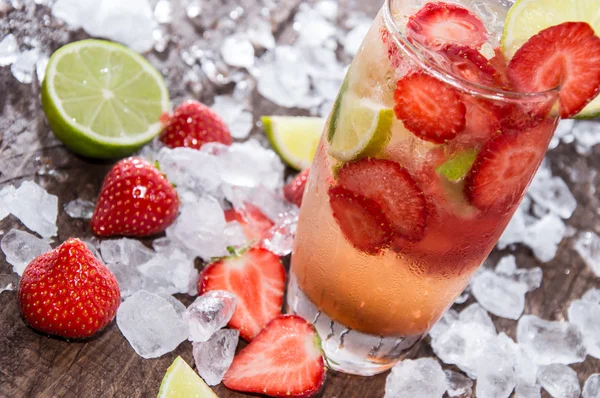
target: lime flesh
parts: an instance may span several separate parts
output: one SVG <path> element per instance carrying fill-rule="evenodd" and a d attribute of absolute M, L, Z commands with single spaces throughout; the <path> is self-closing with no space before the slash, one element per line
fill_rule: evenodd
<path fill-rule="evenodd" d="M 41 93 L 42 105 L 54 134 L 70 149 L 83 156 L 97 158 L 111 158 L 129 155 L 155 137 L 162 129 L 160 118 L 164 112 L 168 112 L 170 107 L 168 91 L 161 75 L 147 60 L 124 46 L 103 40 L 84 40 L 63 46 L 53 54 L 49 61 Z"/>
<path fill-rule="evenodd" d="M 161 384 L 157 398 L 218 398 L 216 394 L 205 383 L 199 376 L 182 358 L 178 356 L 167 370 Z"/>

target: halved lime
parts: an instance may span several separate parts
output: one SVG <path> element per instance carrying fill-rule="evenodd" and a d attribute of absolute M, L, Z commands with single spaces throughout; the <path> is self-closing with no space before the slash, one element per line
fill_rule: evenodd
<path fill-rule="evenodd" d="M 169 111 L 170 105 L 168 92 L 161 75 L 148 61 L 133 51 L 119 44 L 101 40 L 83 40 L 66 45 L 57 50 L 50 58 L 41 91 L 42 105 L 54 134 L 69 148 L 80 155 L 97 158 L 109 158 L 126 156 L 138 149 L 158 134 L 162 127 L 160 120 L 162 114 Z"/>
<path fill-rule="evenodd" d="M 261 120 L 264 126 L 266 134 L 273 148 L 288 165 L 297 170 L 301 170 L 310 166 L 314 157 L 319 141 L 325 125 L 326 119 L 314 117 L 274 116 L 262 116 Z"/>
<path fill-rule="evenodd" d="M 573 1 L 557 0 L 517 0 L 508 12 L 501 40 L 502 50 L 507 59 L 511 59 L 518 49 L 530 38 L 542 30 L 568 21 L 573 22 L 587 22 L 594 30 L 596 35 L 600 35 L 600 6 L 597 0 L 577 0 Z M 575 118 L 592 118 L 600 115 L 600 96 L 598 96 L 579 113 Z"/>
<path fill-rule="evenodd" d="M 330 140 L 329 154 L 342 161 L 348 161 L 369 156 L 375 156 L 383 150 L 391 138 L 391 130 L 394 114 L 393 109 L 385 108 L 380 104 L 368 98 L 361 98 L 348 90 L 342 97 L 336 119 L 330 122 L 335 124 L 335 131 L 331 136 Z"/>
<path fill-rule="evenodd" d="M 157 398 L 218 398 L 216 394 L 212 391 L 192 368 L 179 356 L 178 356 L 167 370 L 161 384 Z"/>

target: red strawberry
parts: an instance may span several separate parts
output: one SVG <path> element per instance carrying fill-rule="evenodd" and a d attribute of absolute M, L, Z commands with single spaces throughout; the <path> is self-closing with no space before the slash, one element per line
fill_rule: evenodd
<path fill-rule="evenodd" d="M 465 116 L 466 110 L 457 91 L 445 83 L 427 74 L 419 72 L 399 80 L 394 94 L 395 104 L 394 110 L 397 118 L 403 121 L 406 128 L 421 139 L 437 143 L 443 143 L 454 138 L 458 133 L 462 132 L 465 126 Z"/>
<path fill-rule="evenodd" d="M 237 296 L 236 308 L 228 326 L 239 330 L 242 338 L 250 341 L 264 328 L 266 324 L 281 313 L 286 276 L 285 271 L 279 257 L 265 249 L 259 248 L 252 248 L 242 254 L 219 260 L 208 265 L 202 272 L 198 285 L 198 289 L 201 294 L 214 290 L 225 290 Z"/>
<path fill-rule="evenodd" d="M 339 185 L 352 192 L 360 194 L 380 205 L 383 212 L 391 224 L 394 233 L 407 240 L 415 242 L 422 239 L 426 230 L 428 214 L 426 202 L 423 192 L 409 173 L 396 162 L 389 160 L 367 158 L 356 162 L 346 163 L 338 172 Z"/>
<path fill-rule="evenodd" d="M 586 22 L 566 22 L 543 30 L 528 40 L 515 54 L 509 63 L 507 72 L 509 77 L 514 83 L 517 89 L 524 92 L 540 92 L 559 87 L 559 113 L 562 118 L 568 118 L 578 113 L 600 92 L 600 37 L 594 35 L 594 31 Z"/>
<path fill-rule="evenodd" d="M 407 36 L 411 39 L 416 41 L 434 50 L 438 50 L 448 44 L 454 44 L 476 48 L 480 48 L 482 44 L 486 42 L 488 33 L 480 19 L 468 10 L 458 5 L 449 3 L 439 2 L 429 2 L 422 7 L 418 12 L 410 17 L 407 23 Z"/>
<path fill-rule="evenodd" d="M 164 128 L 159 138 L 164 144 L 172 148 L 179 147 L 187 147 L 195 149 L 200 149 L 203 144 L 209 142 L 218 142 L 227 145 L 231 145 L 232 139 L 229 129 L 219 115 L 203 104 L 196 101 L 188 100 L 179 106 L 165 124 Z"/>
<path fill-rule="evenodd" d="M 237 211 L 233 209 L 225 211 L 225 218 L 227 222 L 237 221 L 241 226 L 245 236 L 248 241 L 259 242 L 266 236 L 268 231 L 273 227 L 274 223 L 267 217 L 263 214 L 259 208 L 249 203 L 245 203 L 245 207 Z"/>
<path fill-rule="evenodd" d="M 387 55 L 393 67 L 398 68 L 402 64 L 403 58 L 398 48 L 394 42 L 391 38 L 391 34 L 385 27 L 381 27 L 380 30 L 381 39 L 387 49 Z"/>
<path fill-rule="evenodd" d="M 233 361 L 223 380 L 223 384 L 230 389 L 244 392 L 262 394 L 275 397 L 310 397 L 317 393 L 324 381 L 325 373 L 324 362 L 320 346 L 320 340 L 314 330 L 313 326 L 300 317 L 293 315 L 281 315 L 270 322 L 250 344 L 240 351 Z"/>
<path fill-rule="evenodd" d="M 512 89 L 511 85 L 507 76 L 507 69 L 508 63 L 502 52 L 499 48 L 494 49 L 495 56 L 489 60 L 490 64 L 498 74 L 500 78 L 501 82 L 501 87 L 508 90 Z"/>
<path fill-rule="evenodd" d="M 286 200 L 297 205 L 299 208 L 301 205 L 303 196 L 308 178 L 310 171 L 309 167 L 299 173 L 292 181 L 285 185 L 284 190 L 284 196 Z"/>
<path fill-rule="evenodd" d="M 94 213 L 91 222 L 92 231 L 99 236 L 123 235 L 130 236 L 150 236 L 164 231 L 177 217 L 179 205 L 179 200 L 176 190 L 162 173 L 148 161 L 135 157 L 131 157 L 119 161 L 105 177 Z"/>
<path fill-rule="evenodd" d="M 18 295 L 21 311 L 26 322 L 32 327 L 42 332 L 67 338 L 83 338 L 90 337 L 111 322 L 115 316 L 120 303 L 120 293 L 117 281 L 108 268 L 98 260 L 80 240 L 71 238 L 56 248 L 34 259 L 25 269 L 19 284 Z"/>
<path fill-rule="evenodd" d="M 450 63 L 450 71 L 466 80 L 479 84 L 492 87 L 501 86 L 502 82 L 502 78 L 489 61 L 475 49 L 465 46 L 449 45 L 443 49 L 443 53 Z"/>
<path fill-rule="evenodd" d="M 353 246 L 357 249 L 372 255 L 376 255 L 383 249 L 388 246 L 392 235 L 392 229 L 389 221 L 383 212 L 382 207 L 375 201 L 357 193 L 351 191 L 341 186 L 334 186 L 328 189 L 329 200 L 333 215 L 344 235 Z"/>
<path fill-rule="evenodd" d="M 484 211 L 504 212 L 509 211 L 519 203 L 537 168 L 542 160 L 549 140 L 555 127 L 555 123 L 551 119 L 527 131 L 518 131 L 505 133 L 487 142 L 480 151 L 470 171 L 465 178 L 464 192 L 467 199 L 471 204 Z"/>

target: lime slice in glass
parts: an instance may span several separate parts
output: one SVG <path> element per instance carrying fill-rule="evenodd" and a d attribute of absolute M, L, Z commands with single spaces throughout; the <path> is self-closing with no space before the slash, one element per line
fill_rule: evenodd
<path fill-rule="evenodd" d="M 457 182 L 463 179 L 470 170 L 476 158 L 478 151 L 474 149 L 469 149 L 452 156 L 436 169 L 436 171 L 445 177 L 450 181 Z"/>
<path fill-rule="evenodd" d="M 322 118 L 312 117 L 276 116 L 263 116 L 261 120 L 264 126 L 266 134 L 273 148 L 288 165 L 297 170 L 301 170 L 310 166 L 314 157 L 326 120 Z"/>
<path fill-rule="evenodd" d="M 167 370 L 161 384 L 157 398 L 218 398 L 216 394 L 210 389 L 200 377 L 182 358 L 178 356 Z"/>
<path fill-rule="evenodd" d="M 391 130 L 394 114 L 392 109 L 385 108 L 377 102 L 367 98 L 361 98 L 349 91 L 341 98 L 339 109 L 336 115 L 336 119 L 330 122 L 335 124 L 335 130 L 329 139 L 330 143 L 329 154 L 342 161 L 348 161 L 369 156 L 375 156 L 383 150 L 391 138 Z"/>
<path fill-rule="evenodd" d="M 168 92 L 161 75 L 148 61 L 133 51 L 121 45 L 101 40 L 83 40 L 66 45 L 57 50 L 50 58 L 45 78 L 42 85 L 42 105 L 54 134 L 69 148 L 80 155 L 96 158 L 110 158 L 126 156 L 138 149 L 158 134 L 162 128 L 160 120 L 162 114 L 169 111 L 170 105 Z"/>
<path fill-rule="evenodd" d="M 528 39 L 546 28 L 566 22 L 587 22 L 594 30 L 596 35 L 600 35 L 600 6 L 597 0 L 577 0 L 573 1 L 557 0 L 517 0 L 508 12 L 501 40 L 502 50 L 507 59 L 511 59 L 516 52 Z M 592 118 L 600 115 L 600 95 L 593 99 L 575 118 Z"/>

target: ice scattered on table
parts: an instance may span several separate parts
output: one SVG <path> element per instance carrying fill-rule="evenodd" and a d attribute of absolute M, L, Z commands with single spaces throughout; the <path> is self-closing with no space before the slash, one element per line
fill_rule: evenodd
<path fill-rule="evenodd" d="M 550 213 L 541 219 L 533 224 L 529 227 L 526 235 L 525 244 L 531 248 L 535 257 L 542 262 L 547 262 L 551 260 L 555 257 L 558 250 L 558 246 L 566 234 L 566 227 L 561 218 L 552 213 Z"/>
<path fill-rule="evenodd" d="M 552 397 L 559 398 L 579 398 L 581 390 L 576 371 L 568 366 L 561 364 L 552 364 L 548 365 L 540 366 L 538 373 L 538 379 L 542 386 Z"/>
<path fill-rule="evenodd" d="M 197 298 L 194 302 L 187 307 L 184 318 L 188 322 L 189 328 L 189 340 L 195 342 L 204 342 L 210 339 L 213 334 L 224 327 L 229 321 L 234 314 L 237 299 L 235 295 L 226 291 L 218 290 L 210 291 Z"/>
<path fill-rule="evenodd" d="M 363 40 L 370 28 L 372 21 L 366 20 L 357 25 L 351 30 L 345 36 L 342 43 L 345 51 L 351 56 L 354 57 L 358 52 L 360 47 Z"/>
<path fill-rule="evenodd" d="M 226 63 L 231 66 L 245 68 L 251 68 L 254 64 L 254 48 L 248 37 L 248 34 L 244 32 L 239 32 L 226 38 L 223 42 L 221 49 L 221 55 Z"/>
<path fill-rule="evenodd" d="M 6 66 L 10 65 L 17 60 L 19 53 L 19 48 L 16 39 L 13 34 L 7 34 L 0 42 L 0 66 Z"/>
<path fill-rule="evenodd" d="M 590 375 L 584 384 L 582 395 L 583 398 L 600 398 L 600 373 L 596 373 L 591 375 Z"/>
<path fill-rule="evenodd" d="M 188 338 L 188 327 L 182 316 L 168 299 L 156 294 L 141 290 L 132 295 L 121 304 L 118 310 L 116 320 L 118 327 L 136 353 L 146 359 L 159 357 L 174 350 L 179 344 Z"/>
<path fill-rule="evenodd" d="M 11 274 L 0 274 L 0 293 L 4 292 L 5 291 L 12 291 L 17 290 L 19 282 L 19 277 L 17 274 L 13 273 Z"/>
<path fill-rule="evenodd" d="M 0 191 L 0 221 L 9 215 L 11 211 L 11 204 L 14 199 L 15 187 L 11 185 L 5 185 Z"/>
<path fill-rule="evenodd" d="M 445 370 L 444 372 L 446 376 L 447 384 L 448 388 L 446 392 L 449 397 L 471 396 L 473 383 L 469 378 L 457 372 L 450 370 Z"/>
<path fill-rule="evenodd" d="M 600 237 L 595 233 L 591 231 L 583 231 L 576 239 L 574 243 L 574 248 L 582 258 L 584 261 L 596 276 L 600 277 Z"/>
<path fill-rule="evenodd" d="M 64 207 L 65 212 L 72 218 L 91 219 L 95 208 L 95 203 L 78 198 L 65 204 Z"/>
<path fill-rule="evenodd" d="M 35 258 L 51 250 L 51 246 L 45 241 L 27 232 L 15 229 L 11 229 L 2 239 L 0 243 L 1 248 L 6 257 L 6 261 L 13 266 L 13 271 L 21 276 L 27 265 Z"/>
<path fill-rule="evenodd" d="M 248 37 L 251 42 L 255 47 L 270 50 L 274 48 L 276 44 L 275 39 L 271 30 L 270 24 L 259 21 L 252 25 L 247 33 Z"/>
<path fill-rule="evenodd" d="M 52 9 L 52 14 L 56 17 L 63 20 L 73 29 L 83 28 L 91 36 L 110 39 L 124 44 L 138 52 L 144 52 L 153 48 L 153 31 L 157 25 L 152 8 L 147 0 L 130 0 L 126 1 L 114 0 L 57 0 Z"/>
<path fill-rule="evenodd" d="M 528 195 L 538 204 L 564 219 L 570 218 L 577 207 L 577 202 L 565 181 L 560 177 L 548 175 L 543 173 L 538 173 L 532 182 L 527 192 Z"/>
<path fill-rule="evenodd" d="M 272 252 L 280 256 L 286 256 L 292 252 L 294 239 L 298 220 L 298 208 L 294 208 L 290 210 L 282 213 L 275 219 L 275 224 L 263 241 L 263 247 Z"/>
<path fill-rule="evenodd" d="M 600 304 L 600 289 L 594 288 L 593 288 L 589 290 L 582 296 L 582 300 L 593 303 Z"/>
<path fill-rule="evenodd" d="M 575 119 L 561 119 L 557 127 L 549 145 L 549 149 L 555 149 L 561 142 L 568 143 L 573 142 L 574 138 L 572 134 L 572 130 L 575 123 Z"/>
<path fill-rule="evenodd" d="M 585 346 L 588 354 L 596 358 L 600 358 L 600 302 L 595 302 L 585 298 L 578 300 L 574 300 L 570 305 L 568 309 L 568 316 L 569 322 L 577 326 L 582 333 Z"/>
<path fill-rule="evenodd" d="M 1 191 L 8 189 L 8 195 L 4 199 L 5 206 L 15 216 L 30 230 L 37 233 L 44 238 L 48 238 L 57 235 L 57 230 L 56 221 L 58 213 L 58 200 L 57 196 L 49 194 L 41 187 L 32 181 L 24 181 L 17 190 L 11 193 L 11 189 L 6 187 Z M 4 206 L 0 203 L 0 209 Z M 0 200 L 2 196 L 0 192 Z"/>
<path fill-rule="evenodd" d="M 205 342 L 193 342 L 193 354 L 196 367 L 199 374 L 209 386 L 213 386 L 219 384 L 222 380 L 224 375 L 229 368 L 233 360 L 239 339 L 239 331 L 232 329 L 223 329 L 215 332 L 209 340 Z"/>
<path fill-rule="evenodd" d="M 225 95 L 221 96 L 215 96 L 214 103 L 210 108 L 222 117 L 225 122 L 229 127 L 232 137 L 236 139 L 243 139 L 247 138 L 251 131 L 253 126 L 253 116 L 251 112 L 245 110 L 246 106 L 243 102 L 230 95 Z"/>
<path fill-rule="evenodd" d="M 12 63 L 11 67 L 11 71 L 14 77 L 21 83 L 28 84 L 32 82 L 34 74 L 36 74 L 36 63 L 40 55 L 39 50 L 34 48 L 29 50 L 24 51 L 18 54 L 16 60 Z"/>
<path fill-rule="evenodd" d="M 600 144 L 600 126 L 599 122 L 582 120 L 577 122 L 572 129 L 572 133 L 575 138 L 575 147 L 578 153 L 583 155 L 587 155 L 591 154 L 592 149 L 595 145 Z"/>
<path fill-rule="evenodd" d="M 172 5 L 170 0 L 158 0 L 154 8 L 154 17 L 157 22 L 161 24 L 166 24 L 172 22 Z"/>
<path fill-rule="evenodd" d="M 441 398 L 448 387 L 445 374 L 437 360 L 430 358 L 421 358 L 414 360 L 405 360 L 400 362 L 392 368 L 390 373 L 386 379 L 385 393 L 384 398 Z"/>
<path fill-rule="evenodd" d="M 569 364 L 581 362 L 584 360 L 587 354 L 584 344 L 583 335 L 576 325 L 567 322 L 549 321 L 545 320 L 533 315 L 526 315 L 520 318 L 517 327 L 517 340 L 524 350 L 531 358 L 534 362 L 540 365 L 559 364 Z"/>

